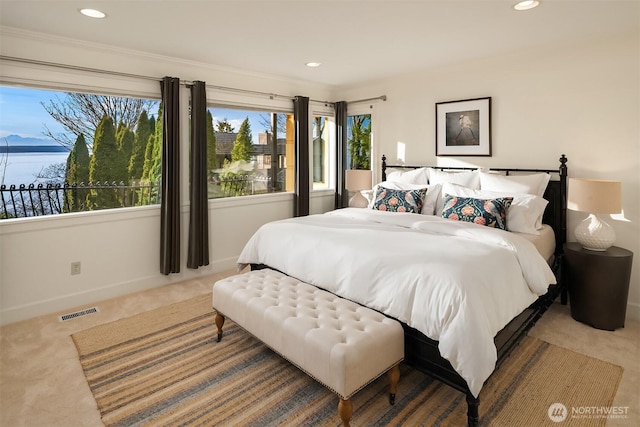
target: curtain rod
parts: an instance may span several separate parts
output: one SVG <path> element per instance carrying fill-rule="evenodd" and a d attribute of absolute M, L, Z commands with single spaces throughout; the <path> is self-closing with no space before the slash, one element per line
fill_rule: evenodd
<path fill-rule="evenodd" d="M 381 95 L 381 96 L 363 99 L 356 100 L 352 101 L 347 101 L 347 104 L 354 103 L 359 103 L 377 100 L 387 101 L 387 96 L 385 95 Z"/>
<path fill-rule="evenodd" d="M 86 67 L 50 62 L 23 58 L 0 55 L 0 60 L 6 61 L 10 61 L 29 64 L 47 66 L 72 70 L 97 73 L 125 77 L 129 77 L 148 80 L 159 81 L 163 80 L 158 78 L 136 74 L 113 71 L 107 70 L 103 70 Z"/>
<path fill-rule="evenodd" d="M 135 78 L 160 82 L 162 78 L 153 77 L 149 76 L 108 70 L 104 70 L 87 67 L 58 63 L 15 57 L 0 55 L 0 60 L 17 62 L 22 63 L 60 68 L 71 70 L 95 73 L 123 77 Z M 206 88 L 229 91 L 256 95 L 267 96 L 271 99 L 278 98 L 285 98 L 294 100 L 295 96 L 284 95 L 244 89 L 206 84 Z M 180 84 L 187 86 L 193 85 L 193 81 L 181 80 Z M 319 100 L 314 100 L 310 99 L 310 101 L 328 104 L 334 105 L 334 102 Z"/>
<path fill-rule="evenodd" d="M 236 92 L 243 93 L 258 95 L 267 96 L 271 99 L 278 98 L 283 98 L 292 100 L 295 100 L 295 96 L 276 94 L 278 93 L 270 93 L 252 90 L 230 87 L 221 86 L 215 85 L 211 85 L 207 84 L 206 87 L 209 88 L 219 90 Z M 334 105 L 334 102 L 323 100 L 319 100 L 309 99 L 310 102 L 314 102 Z M 193 82 L 188 82 L 186 84 L 190 84 Z"/>

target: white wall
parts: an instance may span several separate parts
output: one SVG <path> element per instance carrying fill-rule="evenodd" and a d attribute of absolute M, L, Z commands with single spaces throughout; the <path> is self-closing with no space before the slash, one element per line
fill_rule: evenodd
<path fill-rule="evenodd" d="M 639 35 L 635 33 L 612 40 L 605 40 L 581 46 L 560 46 L 459 64 L 445 68 L 406 75 L 341 91 L 335 98 L 356 99 L 385 93 L 389 100 L 377 104 L 376 121 L 378 132 L 375 138 L 377 152 L 386 154 L 391 163 L 397 158 L 396 146 L 398 142 L 406 143 L 406 164 L 470 165 L 502 167 L 528 167 L 555 168 L 562 153 L 568 155 L 569 176 L 622 180 L 624 220 L 616 219 L 610 221 L 617 233 L 616 245 L 633 251 L 636 258 L 632 271 L 627 316 L 640 320 L 640 129 L 640 98 Z M 492 96 L 492 157 L 435 157 L 435 102 Z M 573 229 L 587 214 L 569 211 L 569 240 L 574 241 Z M 429 54 L 426 46 L 422 54 Z"/>
<path fill-rule="evenodd" d="M 134 52 L 117 50 L 42 35 L 0 28 L 0 54 L 158 77 L 172 75 L 187 80 L 199 79 L 211 84 L 289 95 L 303 94 L 314 99 L 351 100 L 386 94 L 389 101 L 375 103 L 374 152 L 394 159 L 397 141 L 406 143 L 406 163 L 491 166 L 555 167 L 561 153 L 568 155 L 570 176 L 615 179 L 623 181 L 623 201 L 626 221 L 612 221 L 618 235 L 616 244 L 640 255 L 640 160 L 639 55 L 638 34 L 583 46 L 559 47 L 481 60 L 377 82 L 350 89 L 336 90 L 308 83 L 246 73 Z M 186 179 L 182 181 L 183 214 L 182 273 L 165 277 L 159 273 L 159 212 L 157 207 L 67 215 L 57 218 L 0 221 L 0 323 L 7 323 L 79 305 L 232 267 L 244 243 L 260 224 L 292 215 L 292 195 L 283 194 L 251 197 L 237 201 L 226 200 L 210 201 L 211 266 L 191 271 L 185 267 L 187 227 Z M 435 158 L 435 102 L 491 96 L 493 103 L 493 156 L 489 158 Z M 159 94 L 157 82 L 132 82 L 124 78 L 112 78 L 104 84 L 112 88 L 114 83 L 143 95 Z M 637 258 L 632 275 L 628 314 L 640 320 L 640 284 Z M 59 73 L 49 70 L 50 81 L 70 80 L 78 84 L 99 85 L 98 78 L 70 71 Z M 27 80 L 43 70 L 27 66 L 18 71 L 2 62 L 0 76 Z M 312 195 L 311 213 L 323 212 L 333 206 L 333 193 L 322 191 Z M 70 276 L 70 261 L 82 261 L 82 275 Z M 584 215 L 571 211 L 568 224 L 571 230 Z"/>
<path fill-rule="evenodd" d="M 39 315 L 72 308 L 128 293 L 233 268 L 242 247 L 259 226 L 267 222 L 293 216 L 293 195 L 288 193 L 209 201 L 210 265 L 196 270 L 186 269 L 188 225 L 188 188 L 186 176 L 188 165 L 188 126 L 182 126 L 181 149 L 183 177 L 181 187 L 182 224 L 181 247 L 181 273 L 165 276 L 159 273 L 159 245 L 160 213 L 159 206 L 61 215 L 56 217 L 19 219 L 0 221 L 0 324 L 6 324 Z M 304 95 L 316 99 L 328 99 L 329 91 L 325 87 L 309 83 L 247 73 L 151 55 L 4 28 L 0 28 L 0 51 L 2 55 L 108 70 L 158 78 L 166 75 L 179 77 L 183 80 L 202 80 L 210 84 L 285 95 Z M 117 77 L 31 65 L 22 65 L 7 61 L 0 63 L 0 81 L 7 83 L 40 84 L 45 86 L 86 88 L 110 92 L 160 98 L 159 81 L 122 77 Z M 256 105 L 271 105 L 275 102 L 292 107 L 291 101 L 286 98 L 271 99 L 267 94 L 263 99 L 226 91 L 207 90 L 208 99 Z M 311 213 L 319 213 L 333 208 L 333 191 L 312 192 Z M 188 89 L 181 88 L 182 123 L 187 123 Z M 70 262 L 81 261 L 82 274 L 70 276 Z"/>

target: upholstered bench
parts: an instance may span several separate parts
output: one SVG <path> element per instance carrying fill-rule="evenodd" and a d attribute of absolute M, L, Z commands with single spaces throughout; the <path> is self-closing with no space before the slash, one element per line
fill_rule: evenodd
<path fill-rule="evenodd" d="M 344 425 L 348 426 L 353 411 L 350 397 L 384 373 L 388 373 L 390 384 L 390 403 L 393 404 L 400 374 L 398 364 L 404 357 L 404 333 L 400 323 L 375 311 L 270 269 L 262 269 L 230 277 L 216 282 L 213 286 L 213 306 L 216 311 L 216 321 L 219 342 L 222 338 L 224 319 L 228 317 L 286 359 L 339 396 L 338 412 Z"/>

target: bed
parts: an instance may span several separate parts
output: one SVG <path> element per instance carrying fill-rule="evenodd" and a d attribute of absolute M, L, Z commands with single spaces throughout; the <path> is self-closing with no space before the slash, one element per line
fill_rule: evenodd
<path fill-rule="evenodd" d="M 260 228 L 248 242 L 238 260 L 240 266 L 251 265 L 252 269 L 269 267 L 378 311 L 401 322 L 405 335 L 405 363 L 466 394 L 468 425 L 477 425 L 479 420 L 479 394 L 483 384 L 558 296 L 566 304 L 566 293 L 562 271 L 562 251 L 566 238 L 567 159 L 563 154 L 557 169 L 492 168 L 488 171 L 460 168 L 386 165 L 386 157 L 382 157 L 382 183 L 374 188 L 370 209 L 345 208 L 323 214 L 276 221 Z M 482 213 L 473 217 L 476 224 L 456 219 L 465 213 L 463 203 L 476 205 Z M 500 230 L 477 225 L 478 222 L 504 228 Z"/>

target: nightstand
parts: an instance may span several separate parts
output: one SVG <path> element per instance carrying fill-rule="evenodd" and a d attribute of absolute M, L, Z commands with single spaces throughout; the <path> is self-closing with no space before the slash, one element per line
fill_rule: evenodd
<path fill-rule="evenodd" d="M 571 242 L 564 245 L 564 255 L 571 312 L 572 317 L 576 320 L 590 325 L 598 329 L 613 330 L 624 326 L 633 255 L 631 251 L 614 246 L 603 252 L 585 250 L 579 243 Z"/>

